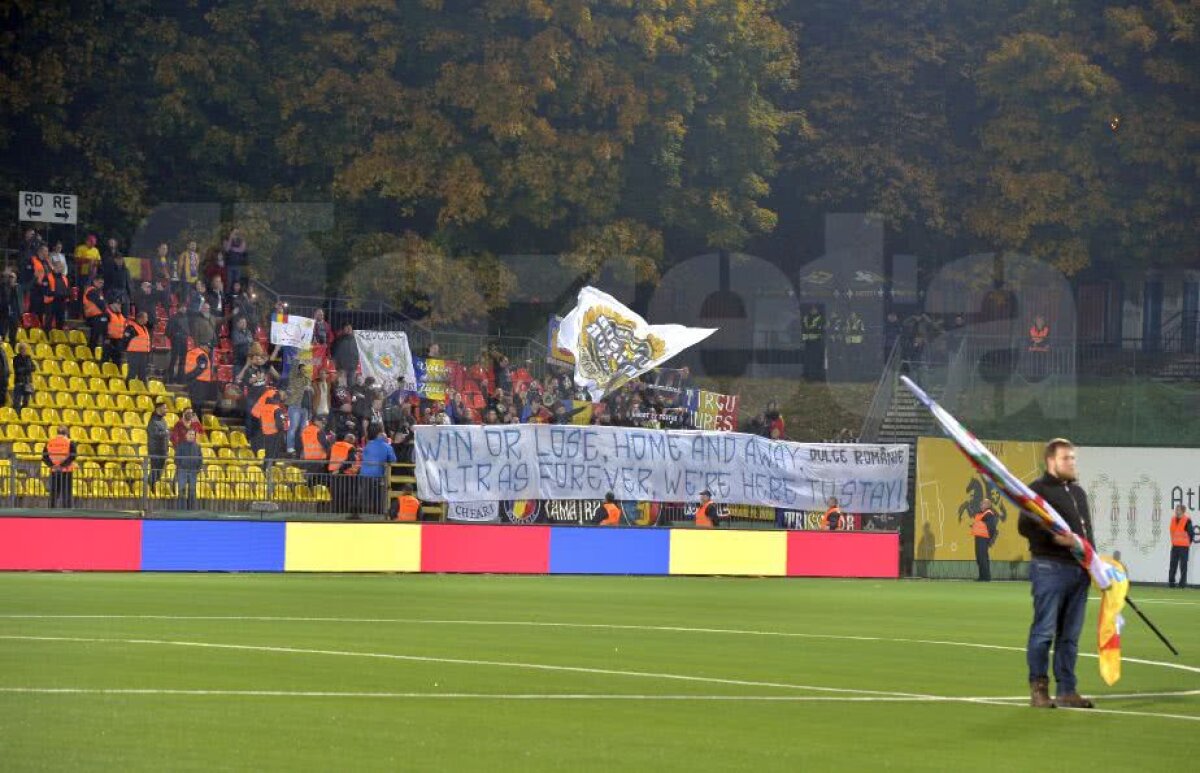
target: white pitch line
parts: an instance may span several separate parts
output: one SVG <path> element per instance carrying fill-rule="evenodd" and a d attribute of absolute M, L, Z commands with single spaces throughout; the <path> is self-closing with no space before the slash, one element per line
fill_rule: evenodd
<path fill-rule="evenodd" d="M 868 697 L 890 699 L 894 702 L 945 702 L 1012 707 L 1020 707 L 1016 703 L 1000 700 L 945 696 L 887 691 L 879 691 L 742 680 L 675 674 L 514 662 L 491 661 L 380 653 L 311 649 L 286 647 L 168 640 L 134 639 L 111 639 L 88 637 L 48 637 L 9 635 L 0 635 L 0 640 L 57 641 L 83 643 L 130 644 L 190 647 L 279 653 L 361 657 L 403 661 L 485 666 L 535 670 L 635 677 L 741 686 L 795 689 Z M 1104 709 L 1091 709 L 1083 713 L 1159 718 L 1189 721 L 1200 721 L 1200 716 Z"/>
<path fill-rule="evenodd" d="M 1102 700 L 1119 699 L 1134 699 L 1168 697 L 1187 697 L 1200 695 L 1200 689 L 1187 690 L 1154 692 L 1126 693 L 1096 693 L 1091 696 Z M 1016 695 L 1014 696 L 983 696 L 974 699 L 981 701 L 1024 701 L 1029 700 L 1029 695 Z"/>
<path fill-rule="evenodd" d="M 621 676 L 763 688 L 791 689 L 843 694 L 867 695 L 930 700 L 945 700 L 940 696 L 906 692 L 867 690 L 699 676 L 665 673 L 506 661 L 497 661 L 354 651 L 327 650 L 264 645 L 255 645 L 152 639 L 121 639 L 113 638 L 0 635 L 0 640 L 153 645 L 295 654 L 370 658 L 402 661 L 497 667 L 558 672 L 580 673 L 609 676 Z"/>
<path fill-rule="evenodd" d="M 344 692 L 314 691 L 122 688 L 0 687 L 0 693 L 32 694 L 172 696 L 281 697 L 322 698 L 407 699 L 467 699 L 533 701 L 537 700 L 670 701 L 833 702 L 939 702 L 949 700 L 972 700 L 968 698 L 953 698 L 941 696 L 919 697 L 884 696 L 725 695 L 652 694 L 527 693 L 523 694 L 478 693 L 382 692 Z"/>
<path fill-rule="evenodd" d="M 1137 604 L 1159 604 L 1189 606 L 1200 606 L 1200 601 L 1192 601 L 1172 599 L 1144 599 L 1139 597 L 1135 600 Z M 1089 596 L 1089 601 L 1099 601 L 1101 597 L 1095 597 Z"/>
<path fill-rule="evenodd" d="M 645 631 L 754 636 L 950 646 L 999 651 L 1024 652 L 1025 647 L 942 640 L 771 631 L 767 630 L 645 625 L 531 621 L 469 620 L 385 618 L 349 618 L 270 616 L 188 616 L 166 615 L 14 615 L 0 615 L 0 619 L 26 619 L 137 620 L 259 622 L 297 622 L 375 624 L 449 625 L 531 627 Z M 1200 673 L 1200 667 L 1177 663 L 1136 658 L 1123 656 L 1122 662 L 1179 670 L 1191 673 Z M 1080 652 L 1081 657 L 1098 658 L 1096 653 Z"/>

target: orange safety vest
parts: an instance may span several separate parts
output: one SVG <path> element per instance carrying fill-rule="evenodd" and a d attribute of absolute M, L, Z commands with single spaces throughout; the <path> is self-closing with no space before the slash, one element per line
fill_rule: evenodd
<path fill-rule="evenodd" d="M 620 520 L 621 512 L 619 507 L 613 503 L 605 502 L 602 506 L 606 513 L 606 518 L 601 521 L 599 525 L 606 526 L 615 526 L 620 524 Z"/>
<path fill-rule="evenodd" d="M 836 514 L 841 517 L 845 517 L 839 507 L 829 507 L 822 517 L 822 527 L 828 530 L 833 530 L 832 514 Z"/>
<path fill-rule="evenodd" d="M 355 446 L 345 441 L 337 441 L 332 445 L 330 456 L 330 460 L 327 468 L 329 473 L 351 475 L 357 474 L 360 465 L 357 461 L 344 473 L 338 473 L 338 472 Z"/>
<path fill-rule="evenodd" d="M 69 438 L 61 435 L 57 435 L 46 442 L 46 451 L 53 465 L 58 466 L 62 465 L 70 455 L 70 450 L 71 442 Z M 73 464 L 63 468 L 63 472 L 70 472 L 74 469 Z"/>
<path fill-rule="evenodd" d="M 103 291 L 99 288 L 92 286 L 85 291 L 83 297 L 83 312 L 86 319 L 102 315 L 103 312 L 93 299 L 93 294 L 102 294 Z"/>
<path fill-rule="evenodd" d="M 971 528 L 972 535 L 978 538 L 990 538 L 990 533 L 984 519 L 992 511 L 982 511 L 974 516 Z"/>
<path fill-rule="evenodd" d="M 136 322 L 129 322 L 128 325 L 134 329 L 135 335 L 129 342 L 127 350 L 130 353 L 149 353 L 150 349 L 151 341 L 149 334 L 146 327 Z"/>
<path fill-rule="evenodd" d="M 197 362 L 201 356 L 207 357 L 207 364 L 205 369 L 196 377 L 196 381 L 201 382 L 208 382 L 212 380 L 212 359 L 204 349 L 200 347 L 194 347 L 188 350 L 185 361 L 185 373 L 189 373 L 197 368 Z"/>
<path fill-rule="evenodd" d="M 55 299 L 57 287 L 60 283 L 69 289 L 69 282 L 67 277 L 60 275 L 55 272 L 50 272 L 46 275 L 46 279 L 43 297 L 46 303 L 52 303 Z"/>
<path fill-rule="evenodd" d="M 1035 326 L 1030 326 L 1029 333 L 1031 343 L 1029 347 L 1030 351 L 1044 351 L 1048 349 L 1046 342 L 1050 333 L 1050 329 L 1048 325 L 1044 325 L 1043 327 L 1039 328 Z"/>
<path fill-rule="evenodd" d="M 414 496 L 410 494 L 402 494 L 399 499 L 399 507 L 397 520 L 407 522 L 416 522 L 421 505 L 420 501 Z"/>
<path fill-rule="evenodd" d="M 126 319 L 124 315 L 116 312 L 110 312 L 108 326 L 108 337 L 111 339 L 122 339 L 124 335 L 126 323 Z"/>
<path fill-rule="evenodd" d="M 1187 516 L 1180 518 L 1172 517 L 1170 524 L 1170 533 L 1172 546 L 1179 547 L 1188 547 L 1191 543 L 1187 531 L 1186 526 L 1189 520 Z"/>
<path fill-rule="evenodd" d="M 694 518 L 696 527 L 703 528 L 713 528 L 714 524 L 712 518 L 709 514 L 709 510 L 713 505 L 712 501 L 699 505 L 695 512 Z"/>
<path fill-rule="evenodd" d="M 278 393 L 277 389 L 265 389 L 251 411 L 251 415 L 260 420 L 263 434 L 269 436 L 276 434 L 279 430 L 275 412 L 279 405 L 270 402 Z"/>
<path fill-rule="evenodd" d="M 318 461 L 326 459 L 326 453 L 324 447 L 320 441 L 320 428 L 315 424 L 310 424 L 301 431 L 301 438 L 303 459 L 309 461 Z"/>
<path fill-rule="evenodd" d="M 45 263 L 37 255 L 31 256 L 31 261 L 35 282 L 40 285 L 47 272 Z"/>

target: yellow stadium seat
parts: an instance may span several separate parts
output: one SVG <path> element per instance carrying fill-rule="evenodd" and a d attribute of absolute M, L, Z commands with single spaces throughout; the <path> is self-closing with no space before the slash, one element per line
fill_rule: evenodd
<path fill-rule="evenodd" d="M 122 424 L 127 427 L 144 427 L 147 422 L 147 418 L 134 411 L 124 411 L 122 417 Z M 168 426 L 172 426 L 170 422 L 168 420 Z"/>
<path fill-rule="evenodd" d="M 64 377 L 78 376 L 80 372 L 78 363 L 71 359 L 65 359 L 60 364 L 60 371 Z"/>
<path fill-rule="evenodd" d="M 48 376 L 59 376 L 60 371 L 56 360 L 49 359 L 39 363 L 38 368 L 40 372 Z M 50 383 L 54 383 L 52 379 Z"/>
<path fill-rule="evenodd" d="M 88 393 L 83 392 L 76 395 L 76 405 L 79 409 L 84 410 L 95 409 L 96 405 L 94 397 Z"/>
<path fill-rule="evenodd" d="M 75 358 L 75 352 L 71 351 L 71 347 L 67 344 L 64 343 L 54 344 L 54 356 L 63 361 L 63 363 L 74 362 Z"/>
<path fill-rule="evenodd" d="M 214 429 L 207 434 L 212 444 L 220 448 L 226 447 L 230 445 L 228 436 L 225 431 L 218 429 Z"/>
<path fill-rule="evenodd" d="M 75 404 L 73 394 L 68 391 L 57 392 L 55 396 L 55 403 L 58 408 L 73 408 Z"/>
<path fill-rule="evenodd" d="M 109 362 L 104 362 L 101 366 L 101 373 L 106 378 L 119 378 L 121 374 L 121 370 L 115 363 Z"/>
<path fill-rule="evenodd" d="M 133 378 L 128 381 L 126 387 L 131 394 L 142 394 L 147 392 L 145 385 L 139 378 Z"/>
<path fill-rule="evenodd" d="M 47 493 L 44 482 L 39 478 L 31 478 L 22 482 L 18 482 L 18 493 L 26 496 L 35 497 L 46 497 Z"/>
<path fill-rule="evenodd" d="M 86 334 L 81 330 L 71 330 L 68 334 L 68 342 L 72 344 L 82 344 L 86 345 L 87 341 Z"/>
<path fill-rule="evenodd" d="M 144 449 L 136 449 L 130 445 L 119 445 L 117 448 L 117 455 L 125 458 L 132 457 L 143 456 L 147 455 Z"/>
<path fill-rule="evenodd" d="M 27 406 L 20 411 L 20 421 L 26 425 L 38 422 L 39 418 L 36 408 Z"/>
<path fill-rule="evenodd" d="M 312 501 L 312 493 L 308 486 L 304 484 L 300 484 L 294 487 L 294 495 L 297 502 L 308 502 Z"/>
<path fill-rule="evenodd" d="M 41 412 L 41 419 L 42 423 L 47 424 L 58 425 L 60 422 L 60 416 L 58 410 L 54 408 L 44 408 Z"/>
<path fill-rule="evenodd" d="M 47 381 L 46 377 L 38 373 L 36 373 L 32 376 L 31 383 L 35 392 L 43 392 L 47 387 Z"/>
<path fill-rule="evenodd" d="M 98 443 L 110 443 L 106 428 L 102 426 L 97 425 L 90 427 L 89 438 L 92 442 Z"/>
<path fill-rule="evenodd" d="M 39 393 L 34 394 L 32 404 L 38 407 L 53 407 L 54 403 L 54 399 L 52 393 L 48 392 L 39 392 Z"/>
<path fill-rule="evenodd" d="M 147 386 L 150 393 L 156 395 L 167 395 L 167 389 L 161 380 L 155 379 L 150 379 Z"/>
<path fill-rule="evenodd" d="M 192 406 L 189 398 L 185 396 L 178 396 L 175 401 L 175 410 L 180 413 Z"/>
<path fill-rule="evenodd" d="M 146 394 L 136 395 L 136 409 L 148 413 L 153 411 L 155 407 L 155 399 Z"/>
<path fill-rule="evenodd" d="M 94 376 L 88 379 L 88 389 L 94 393 L 103 394 L 108 392 L 108 386 L 104 379 Z"/>
<path fill-rule="evenodd" d="M 29 335 L 27 330 L 22 328 L 18 328 L 16 338 L 17 344 L 29 341 Z"/>
<path fill-rule="evenodd" d="M 253 461 L 258 458 L 252 449 L 247 446 L 247 447 L 237 449 L 238 458 L 242 460 Z"/>
<path fill-rule="evenodd" d="M 85 409 L 82 414 L 82 424 L 86 426 L 98 426 L 103 424 L 100 412 L 89 409 Z"/>
<path fill-rule="evenodd" d="M 99 368 L 96 363 L 89 360 L 83 360 L 81 364 L 81 374 L 86 377 L 97 377 L 101 374 Z"/>
<path fill-rule="evenodd" d="M 19 441 L 12 444 L 12 451 L 15 456 L 31 456 L 33 452 L 32 448 L 27 442 Z"/>
<path fill-rule="evenodd" d="M 110 498 L 111 496 L 108 482 L 102 479 L 91 481 L 90 487 L 91 491 L 91 496 L 95 498 Z"/>
<path fill-rule="evenodd" d="M 66 331 L 59 329 L 55 329 L 50 332 L 48 337 L 49 343 L 56 344 L 65 343 L 67 340 Z"/>
<path fill-rule="evenodd" d="M 4 430 L 6 440 L 10 441 L 24 441 L 26 438 L 24 426 L 19 423 L 8 423 Z"/>
<path fill-rule="evenodd" d="M 110 429 L 109 434 L 111 441 L 116 444 L 127 444 L 131 442 L 129 434 L 124 427 L 117 426 Z"/>
<path fill-rule="evenodd" d="M 87 392 L 88 386 L 86 379 L 79 376 L 72 376 L 68 382 L 68 387 L 71 392 L 78 394 Z"/>
<path fill-rule="evenodd" d="M 55 374 L 48 377 L 48 381 L 47 388 L 52 391 L 67 391 L 68 387 L 66 380 L 60 375 Z"/>
<path fill-rule="evenodd" d="M 45 332 L 39 328 L 33 328 L 28 331 L 29 338 L 28 340 L 32 343 L 44 343 L 46 340 Z"/>
<path fill-rule="evenodd" d="M 202 458 L 206 460 L 210 460 L 214 458 L 215 454 L 211 446 L 202 445 L 201 450 Z"/>
<path fill-rule="evenodd" d="M 128 387 L 125 381 L 119 377 L 109 377 L 109 391 L 114 394 L 119 394 L 129 392 Z M 106 365 L 112 365 L 112 363 L 106 363 Z"/>
<path fill-rule="evenodd" d="M 134 410 L 135 406 L 133 400 L 127 395 L 121 394 L 111 396 L 112 400 L 112 406 L 116 409 L 121 411 Z"/>
<path fill-rule="evenodd" d="M 60 418 L 63 424 L 74 425 L 82 423 L 80 412 L 73 408 L 63 408 L 60 412 Z"/>
<path fill-rule="evenodd" d="M 241 430 L 233 430 L 230 434 L 229 438 L 231 446 L 235 448 L 249 448 L 249 443 L 245 433 Z"/>
<path fill-rule="evenodd" d="M 42 342 L 33 347 L 32 355 L 36 358 L 44 360 L 49 359 L 54 357 L 54 350 L 49 344 Z"/>
<path fill-rule="evenodd" d="M 15 410 L 10 406 L 0 407 L 0 423 L 5 424 L 18 421 L 18 416 Z"/>
<path fill-rule="evenodd" d="M 106 394 L 92 395 L 92 402 L 97 410 L 106 410 L 111 409 L 115 406 L 110 395 Z"/>
<path fill-rule="evenodd" d="M 45 428 L 41 425 L 33 424 L 26 427 L 26 436 L 29 441 L 34 442 L 45 442 L 47 438 L 47 434 Z"/>
<path fill-rule="evenodd" d="M 312 487 L 312 495 L 314 500 L 318 502 L 330 502 L 330 495 L 328 487 L 321 485 L 316 485 Z"/>
<path fill-rule="evenodd" d="M 122 414 L 115 410 L 105 410 L 102 416 L 103 421 L 102 422 L 105 426 L 112 427 L 119 427 L 123 425 Z"/>
<path fill-rule="evenodd" d="M 81 456 L 90 456 L 95 455 L 94 446 L 90 443 L 77 443 L 77 453 Z"/>
<path fill-rule="evenodd" d="M 214 414 L 207 414 L 202 419 L 202 427 L 207 430 L 211 430 L 220 429 L 222 425 Z"/>
<path fill-rule="evenodd" d="M 116 455 L 115 449 L 110 445 L 106 443 L 96 444 L 96 456 L 103 458 L 108 458 L 115 457 Z"/>
<path fill-rule="evenodd" d="M 115 498 L 128 498 L 133 496 L 132 489 L 126 481 L 122 480 L 117 480 L 110 483 L 111 496 Z"/>

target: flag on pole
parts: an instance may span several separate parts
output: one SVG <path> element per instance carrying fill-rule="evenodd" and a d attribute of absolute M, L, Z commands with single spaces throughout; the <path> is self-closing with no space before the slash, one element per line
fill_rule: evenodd
<path fill-rule="evenodd" d="M 1123 566 L 1113 559 L 1101 557 L 1087 540 L 1073 533 L 1063 518 L 1041 497 L 1015 476 L 970 432 L 908 377 L 901 375 L 900 380 L 932 414 L 942 428 L 977 471 L 993 483 L 1018 507 L 1038 517 L 1055 534 L 1072 536 L 1075 543 L 1071 552 L 1089 574 L 1095 586 L 1103 592 L 1099 634 L 1101 653 L 1101 675 L 1110 686 L 1120 676 L 1120 631 L 1124 623 L 1121 616 L 1128 587 L 1128 578 Z"/>
<path fill-rule="evenodd" d="M 717 329 L 693 328 L 677 325 L 650 325 L 641 317 L 606 293 L 589 286 L 579 292 L 576 306 L 559 324 L 557 344 L 575 357 L 574 383 L 589 390 L 592 401 L 599 401 L 603 396 L 713 334 Z"/>

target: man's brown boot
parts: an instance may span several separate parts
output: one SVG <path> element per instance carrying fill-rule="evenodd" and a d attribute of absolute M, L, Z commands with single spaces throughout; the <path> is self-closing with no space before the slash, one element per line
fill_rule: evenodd
<path fill-rule="evenodd" d="M 1057 706 L 1066 708 L 1083 709 L 1089 709 L 1094 708 L 1094 703 L 1089 699 L 1083 697 L 1076 693 L 1068 693 L 1070 694 L 1061 695 L 1056 698 L 1055 702 Z"/>
<path fill-rule="evenodd" d="M 1055 708 L 1055 704 L 1051 699 L 1048 692 L 1049 682 L 1048 677 L 1042 677 L 1030 681 L 1031 694 L 1030 705 L 1036 708 Z"/>

